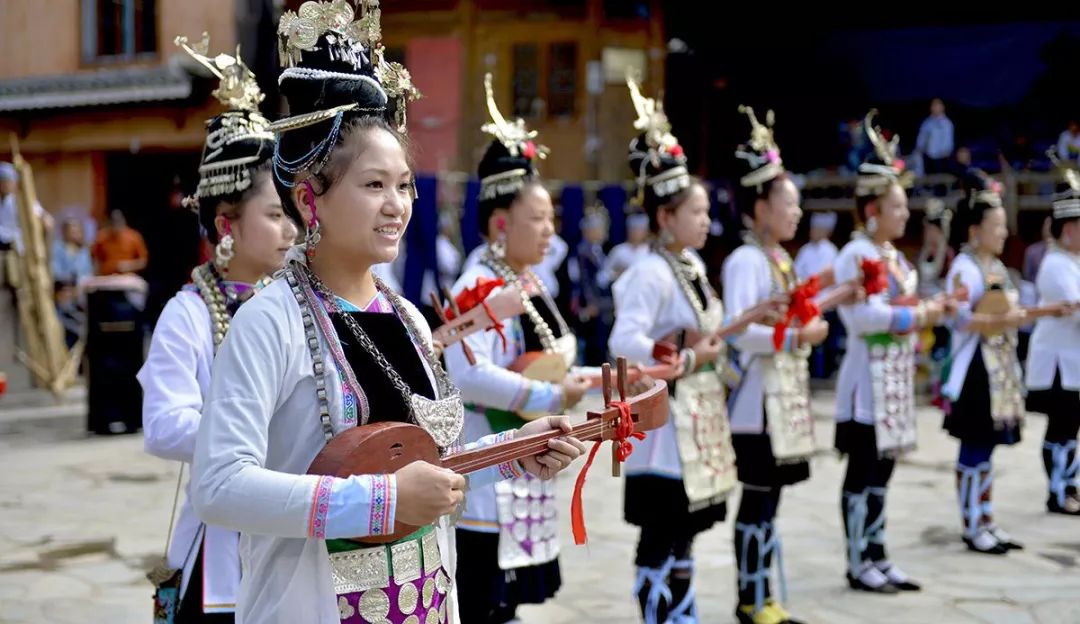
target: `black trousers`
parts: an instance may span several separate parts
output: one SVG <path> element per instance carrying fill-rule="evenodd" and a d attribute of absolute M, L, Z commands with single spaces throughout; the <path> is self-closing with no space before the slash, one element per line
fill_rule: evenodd
<path fill-rule="evenodd" d="M 202 612 L 203 596 L 203 549 L 200 547 L 189 578 L 186 591 L 179 607 L 175 624 L 232 624 L 236 621 L 233 613 L 215 613 L 207 614 Z"/>
<path fill-rule="evenodd" d="M 844 494 L 841 498 L 841 510 L 846 535 L 850 535 L 853 528 L 849 526 L 848 509 L 848 496 L 867 493 L 867 511 L 863 528 L 864 534 L 871 538 L 862 554 L 862 558 L 877 562 L 887 559 L 883 540 L 874 540 L 875 534 L 884 535 L 884 517 L 885 491 L 895 467 L 895 460 L 879 457 L 876 446 L 854 446 L 848 456 L 848 463 L 843 488 Z"/>

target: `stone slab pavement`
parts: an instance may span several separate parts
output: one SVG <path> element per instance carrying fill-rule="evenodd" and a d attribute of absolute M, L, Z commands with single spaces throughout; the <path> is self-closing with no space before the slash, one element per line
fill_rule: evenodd
<path fill-rule="evenodd" d="M 844 466 L 830 450 L 832 397 L 825 391 L 817 393 L 814 403 L 821 453 L 813 460 L 811 480 L 784 491 L 779 518 L 791 612 L 805 621 L 818 624 L 911 623 L 985 624 L 1080 623 L 1080 519 L 1045 514 L 1045 483 L 1039 452 L 1045 422 L 1039 416 L 1028 419 L 1022 444 L 995 452 L 998 475 L 994 490 L 997 521 L 1028 548 L 1001 558 L 968 553 L 961 542 L 953 472 L 957 444 L 940 430 L 940 413 L 928 406 L 920 411 L 920 448 L 898 466 L 890 488 L 888 539 L 892 558 L 926 586 L 922 593 L 891 596 L 859 594 L 846 589 L 838 499 Z M 0 623 L 142 624 L 150 620 L 150 586 L 143 576 L 162 551 L 178 465 L 144 455 L 139 437 L 85 438 L 79 409 L 28 411 L 26 406 L 0 406 L 0 612 Z M 556 599 L 544 605 L 523 607 L 519 613 L 525 623 L 561 624 L 566 623 L 629 624 L 637 621 L 635 602 L 630 595 L 636 530 L 621 521 L 621 482 L 610 477 L 609 453 L 601 452 L 585 487 L 585 510 L 590 540 L 586 547 L 573 547 L 567 516 L 576 468 L 560 476 L 564 542 L 562 560 L 564 585 Z M 701 623 L 732 622 L 734 579 L 730 520 L 699 537 L 696 546 Z"/>

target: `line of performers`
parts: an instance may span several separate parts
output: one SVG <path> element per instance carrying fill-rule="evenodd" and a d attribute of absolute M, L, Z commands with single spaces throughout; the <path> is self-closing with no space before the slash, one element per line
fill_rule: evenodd
<path fill-rule="evenodd" d="M 535 172 L 546 151 L 521 121 L 504 120 L 486 83 L 492 141 L 480 163 L 479 221 L 486 244 L 452 289 L 456 301 L 487 285 L 519 291 L 522 312 L 443 350 L 418 310 L 374 277 L 370 267 L 395 258 L 417 193 L 405 126 L 405 105 L 418 95 L 404 67 L 384 60 L 378 2 L 308 2 L 281 17 L 278 33 L 283 69 L 278 80 L 291 115 L 271 123 L 257 112 L 263 96 L 241 60 L 178 37 L 177 43 L 221 79 L 215 94 L 228 110 L 209 121 L 197 192 L 191 199 L 216 253 L 163 309 L 143 371 L 145 450 L 193 467 L 165 564 L 155 572 L 155 615 L 161 622 L 495 624 L 517 621 L 517 606 L 550 600 L 561 586 L 557 504 L 551 479 L 584 451 L 564 416 L 590 388 L 590 371 L 575 368 L 577 341 L 532 266 L 540 262 L 554 233 L 554 203 Z M 797 623 L 781 605 L 783 581 L 776 516 L 783 488 L 809 479 L 814 443 L 808 376 L 809 350 L 828 335 L 828 324 L 817 317 L 777 329 L 762 311 L 800 286 L 783 244 L 793 238 L 802 214 L 798 189 L 784 169 L 769 115 L 763 125 L 749 109 L 751 139 L 736 152 L 745 167 L 737 197 L 748 227 L 745 243 L 723 265 L 723 300 L 712 288 L 697 254 L 709 232 L 709 203 L 704 185 L 692 177 L 662 109 L 628 80 L 637 115 L 628 159 L 655 242 L 613 285 L 616 312 L 609 350 L 668 379 L 670 420 L 634 446 L 626 464 L 624 519 L 639 528 L 634 591 L 647 624 L 697 622 L 693 541 L 727 516 L 727 498 L 742 484 L 733 542 L 737 568 L 735 619 L 756 624 Z M 915 335 L 948 319 L 953 329 L 952 355 L 944 390 L 951 400 L 945 428 L 961 441 L 956 476 L 965 543 L 976 552 L 1000 554 L 1020 546 L 991 519 L 992 450 L 1018 441 L 1025 405 L 1050 414 L 1044 447 L 1049 511 L 1078 515 L 1076 441 L 1080 409 L 1080 180 L 1054 206 L 1054 243 L 1039 272 L 1040 309 L 1025 380 L 1016 356 L 1015 329 L 1033 316 L 1019 309 L 999 255 L 1007 233 L 1000 195 L 987 176 L 974 176 L 951 221 L 966 243 L 948 273 L 948 294 L 919 300 L 916 270 L 893 245 L 909 219 L 904 175 L 894 149 L 867 123 L 874 150 L 859 172 L 856 204 L 863 227 L 834 260 L 834 284 L 865 280 L 872 271 L 879 287 L 839 301 L 839 314 L 850 338 L 837 385 L 836 447 L 849 461 L 839 501 L 846 539 L 847 582 L 855 589 L 886 594 L 920 589 L 885 552 L 885 498 L 896 460 L 915 446 Z M 425 429 L 443 453 L 499 444 L 523 435 L 560 430 L 542 454 L 462 475 L 419 461 L 389 474 L 307 475 L 312 460 L 343 430 L 381 422 L 411 423 Z M 391 543 L 372 543 L 398 525 L 421 527 Z M 733 333 L 723 329 L 738 317 L 752 321 Z"/>

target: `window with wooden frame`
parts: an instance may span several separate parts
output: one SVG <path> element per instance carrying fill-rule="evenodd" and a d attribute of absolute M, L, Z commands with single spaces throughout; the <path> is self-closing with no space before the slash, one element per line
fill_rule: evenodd
<path fill-rule="evenodd" d="M 81 0 L 82 61 L 86 63 L 123 62 L 156 57 L 158 49 L 157 20 L 157 0 Z"/>
<path fill-rule="evenodd" d="M 576 117 L 579 83 L 578 60 L 578 47 L 575 41 L 542 44 L 529 42 L 513 44 L 511 50 L 512 88 L 512 108 L 514 116 L 532 120 Z"/>

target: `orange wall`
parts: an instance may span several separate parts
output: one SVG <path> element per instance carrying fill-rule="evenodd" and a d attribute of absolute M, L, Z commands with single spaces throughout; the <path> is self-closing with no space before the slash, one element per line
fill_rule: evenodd
<path fill-rule="evenodd" d="M 73 154 L 54 154 L 46 156 L 28 156 L 27 159 L 33 169 L 38 200 L 48 212 L 59 213 L 68 209 L 79 208 L 84 214 L 92 215 L 95 201 L 95 174 L 93 166 L 93 155 L 84 152 Z"/>
<path fill-rule="evenodd" d="M 75 72 L 79 67 L 80 34 L 79 30 L 80 0 L 4 0 L 0 18 L 0 79 Z"/>
<path fill-rule="evenodd" d="M 460 41 L 455 37 L 416 38 L 409 41 L 406 54 L 406 61 L 414 83 L 421 90 L 423 97 L 409 106 L 408 119 L 409 134 L 415 147 L 416 169 L 423 172 L 445 171 L 454 167 L 458 156 L 458 135 L 461 121 L 462 49 Z"/>
<path fill-rule="evenodd" d="M 63 74 L 98 68 L 83 65 L 81 57 L 81 0 L 3 0 L 0 4 L 0 79 Z M 204 31 L 210 32 L 212 50 L 234 50 L 236 43 L 235 20 L 232 0 L 157 0 L 159 58 L 151 63 L 157 63 L 175 53 L 174 36 L 183 34 L 197 41 Z"/>

